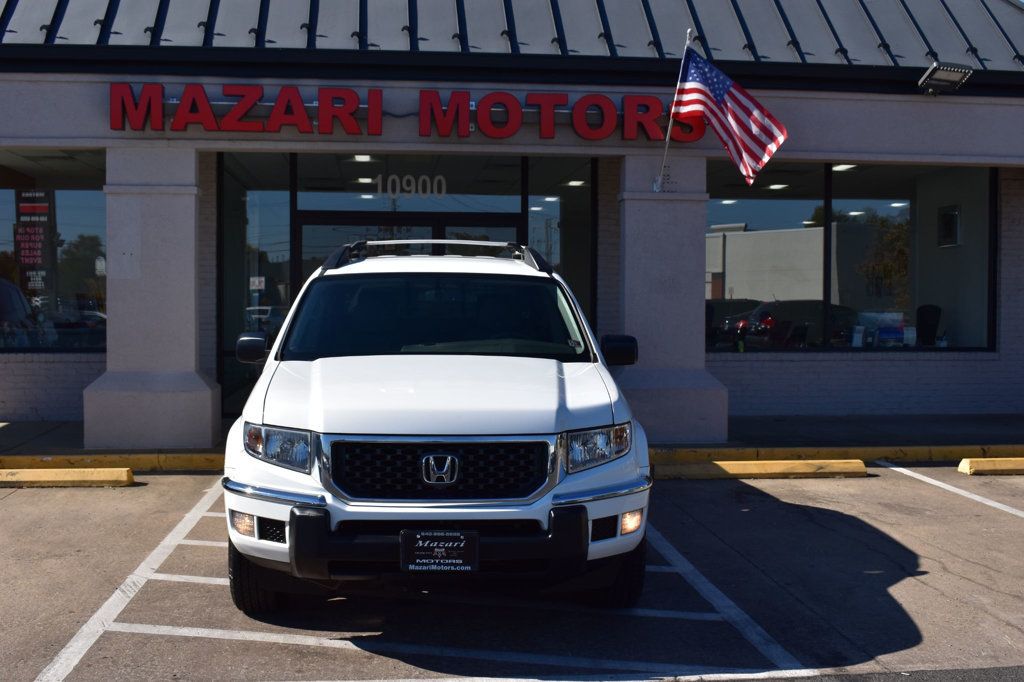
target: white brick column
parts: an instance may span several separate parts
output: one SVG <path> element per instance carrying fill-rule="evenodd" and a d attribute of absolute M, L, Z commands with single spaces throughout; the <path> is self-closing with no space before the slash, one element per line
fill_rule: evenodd
<path fill-rule="evenodd" d="M 219 440 L 220 388 L 200 372 L 199 306 L 197 153 L 192 149 L 134 145 L 130 148 L 110 148 L 107 153 L 107 293 L 108 315 L 106 372 L 84 390 L 85 448 L 207 448 Z"/>
<path fill-rule="evenodd" d="M 706 171 L 704 158 L 678 158 L 670 162 L 670 179 L 660 192 L 652 192 L 652 180 L 659 174 L 660 156 L 629 156 L 624 159 L 619 201 L 621 230 L 622 312 L 624 332 L 638 337 L 639 363 L 617 371 L 617 379 L 653 443 L 693 443 L 724 442 L 727 438 L 728 405 L 726 388 L 705 369 L 705 287 Z"/>

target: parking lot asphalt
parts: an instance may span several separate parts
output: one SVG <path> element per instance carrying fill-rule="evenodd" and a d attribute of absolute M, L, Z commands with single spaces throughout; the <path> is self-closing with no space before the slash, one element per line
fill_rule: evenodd
<path fill-rule="evenodd" d="M 967 478 L 950 467 L 872 467 L 867 479 L 657 482 L 652 498 L 648 584 L 637 610 L 599 612 L 568 596 L 539 595 L 512 587 L 485 590 L 388 588 L 349 597 L 296 599 L 285 615 L 254 621 L 234 609 L 228 596 L 224 511 L 215 476 L 139 476 L 140 485 L 126 489 L 0 491 L 0 567 L 6 588 L 0 594 L 0 680 L 212 679 L 345 680 L 455 677 L 508 678 L 638 679 L 709 675 L 719 678 L 821 676 L 828 679 L 955 679 L 1023 679 L 1024 667 L 1024 477 Z"/>

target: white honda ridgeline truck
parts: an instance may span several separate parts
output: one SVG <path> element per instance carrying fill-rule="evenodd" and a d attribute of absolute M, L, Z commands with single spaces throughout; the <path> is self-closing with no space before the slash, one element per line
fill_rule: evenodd
<path fill-rule="evenodd" d="M 411 240 L 358 242 L 338 249 L 306 282 L 268 353 L 266 334 L 246 333 L 237 342 L 240 361 L 266 365 L 227 441 L 223 484 L 228 521 L 230 590 L 235 605 L 247 614 L 266 613 L 281 605 L 281 593 L 344 588 L 346 582 L 400 578 L 465 581 L 487 577 L 535 579 L 547 587 L 567 582 L 609 606 L 631 606 L 642 592 L 645 573 L 645 530 L 651 478 L 646 437 L 606 367 L 636 362 L 636 339 L 626 336 L 604 336 L 599 346 L 566 283 L 533 248 L 489 242 Z"/>

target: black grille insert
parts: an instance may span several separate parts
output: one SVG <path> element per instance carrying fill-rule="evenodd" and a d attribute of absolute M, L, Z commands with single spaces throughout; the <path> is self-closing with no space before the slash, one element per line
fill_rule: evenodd
<path fill-rule="evenodd" d="M 484 537 L 535 537 L 544 533 L 540 523 L 534 520 L 520 520 L 516 519 L 504 520 L 411 520 L 397 521 L 367 521 L 355 520 L 338 522 L 337 533 L 344 535 L 365 535 L 398 536 L 402 530 L 468 530 L 477 531 Z"/>
<path fill-rule="evenodd" d="M 332 480 L 337 487 L 351 497 L 367 499 L 440 499 L 518 499 L 527 497 L 542 486 L 548 475 L 548 444 L 542 441 L 522 442 L 439 443 L 395 443 L 334 441 L 331 448 Z M 430 455 L 455 456 L 458 460 L 458 472 L 454 482 L 446 485 L 431 485 L 424 480 L 423 458 Z"/>
<path fill-rule="evenodd" d="M 285 529 L 286 525 L 285 521 L 274 520 L 261 517 L 257 517 L 257 531 L 259 539 L 282 544 L 286 542 L 286 533 Z"/>

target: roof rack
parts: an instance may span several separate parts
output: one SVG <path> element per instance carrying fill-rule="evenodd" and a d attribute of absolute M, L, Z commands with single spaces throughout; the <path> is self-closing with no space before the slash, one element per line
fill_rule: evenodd
<path fill-rule="evenodd" d="M 403 245 L 431 245 L 437 247 L 429 255 L 444 255 L 443 246 L 469 246 L 494 249 L 498 251 L 511 251 L 513 259 L 522 261 L 536 270 L 548 274 L 553 274 L 553 268 L 535 248 L 511 242 L 497 242 L 474 240 L 407 239 L 409 240 L 395 240 L 359 241 L 341 246 L 324 261 L 321 272 L 342 267 L 354 262 L 360 261 L 370 256 L 370 247 L 383 247 Z"/>

